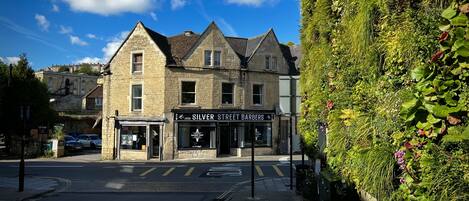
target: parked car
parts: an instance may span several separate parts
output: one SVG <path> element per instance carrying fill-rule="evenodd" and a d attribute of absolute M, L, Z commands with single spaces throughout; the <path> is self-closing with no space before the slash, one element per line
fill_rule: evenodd
<path fill-rule="evenodd" d="M 77 151 L 82 149 L 82 144 L 75 138 L 71 136 L 64 136 L 65 145 L 65 149 L 71 151 Z"/>
<path fill-rule="evenodd" d="M 78 136 L 78 142 L 80 142 L 81 143 L 83 147 L 90 148 L 101 148 L 101 140 L 97 134 L 80 134 L 82 135 Z"/>

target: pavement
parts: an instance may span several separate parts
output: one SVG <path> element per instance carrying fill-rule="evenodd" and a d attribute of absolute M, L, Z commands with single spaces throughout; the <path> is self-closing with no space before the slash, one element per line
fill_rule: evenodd
<path fill-rule="evenodd" d="M 23 192 L 18 192 L 18 184 L 19 182 L 18 177 L 0 177 L 0 196 L 1 194 L 0 201 L 18 201 L 27 200 L 40 197 L 40 196 L 54 192 L 59 187 L 60 181 L 53 178 L 41 177 L 25 177 L 24 190 Z"/>
<path fill-rule="evenodd" d="M 249 181 L 243 182 L 233 186 L 230 190 L 225 192 L 217 197 L 216 200 L 225 201 L 250 201 L 254 200 L 265 201 L 298 201 L 303 200 L 301 196 L 294 194 L 295 187 L 291 191 L 289 187 L 290 183 L 289 178 L 283 177 L 279 178 L 261 178 L 256 180 L 254 184 L 254 198 L 252 194 L 251 182 Z"/>

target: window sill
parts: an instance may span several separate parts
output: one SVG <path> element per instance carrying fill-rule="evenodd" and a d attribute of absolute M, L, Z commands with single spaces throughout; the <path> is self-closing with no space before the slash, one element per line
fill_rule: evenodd
<path fill-rule="evenodd" d="M 178 151 L 184 151 L 199 150 L 217 150 L 217 148 L 213 148 L 205 147 L 197 148 L 193 147 L 195 148 L 178 148 Z"/>
<path fill-rule="evenodd" d="M 196 109 L 202 108 L 198 105 L 194 104 L 182 104 L 177 107 L 182 108 L 198 108 Z"/>

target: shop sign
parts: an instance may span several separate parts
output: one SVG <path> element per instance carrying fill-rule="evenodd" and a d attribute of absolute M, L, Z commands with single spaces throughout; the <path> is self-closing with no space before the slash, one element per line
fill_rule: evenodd
<path fill-rule="evenodd" d="M 274 117 L 272 113 L 176 113 L 175 118 L 177 120 L 202 121 L 271 121 Z"/>

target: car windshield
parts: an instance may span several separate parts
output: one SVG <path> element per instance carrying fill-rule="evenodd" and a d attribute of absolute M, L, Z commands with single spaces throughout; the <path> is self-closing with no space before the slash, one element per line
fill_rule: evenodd
<path fill-rule="evenodd" d="M 99 139 L 98 136 L 90 136 L 90 139 L 93 140 L 98 140 Z"/>
<path fill-rule="evenodd" d="M 76 140 L 72 137 L 65 137 L 64 139 L 67 141 L 73 141 Z"/>

